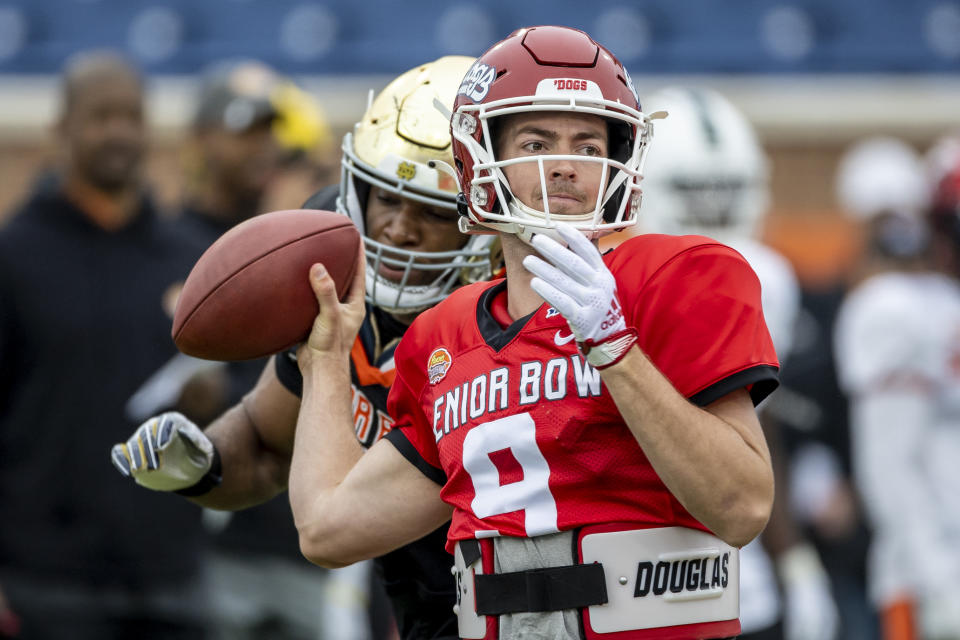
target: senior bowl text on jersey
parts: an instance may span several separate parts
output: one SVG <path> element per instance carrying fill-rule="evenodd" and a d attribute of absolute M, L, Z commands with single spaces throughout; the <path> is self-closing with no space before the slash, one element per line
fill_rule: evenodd
<path fill-rule="evenodd" d="M 505 327 L 494 317 L 505 302 L 505 282 L 495 281 L 464 287 L 421 316 L 447 314 L 476 319 L 462 328 L 418 334 L 419 317 L 396 352 L 397 382 L 405 393 L 391 393 L 389 411 L 399 428 L 387 436 L 419 467 L 443 485 L 443 498 L 455 505 L 450 541 L 493 535 L 533 536 L 602 521 L 632 522 L 658 526 L 680 525 L 704 530 L 664 486 L 625 425 L 598 372 L 583 361 L 565 319 L 545 304 L 532 314 Z M 717 242 L 694 236 L 671 238 L 647 235 L 632 239 L 604 258 L 617 279 L 619 296 L 628 324 L 637 328 L 641 349 L 684 396 L 702 407 L 738 388 L 748 388 L 757 403 L 776 387 L 776 357 L 761 313 L 758 279 L 740 254 Z"/>
<path fill-rule="evenodd" d="M 605 599 L 627 594 L 632 621 L 642 612 L 645 627 L 729 621 L 736 616 L 737 553 L 692 517 L 662 482 L 624 422 L 598 371 L 585 362 L 564 318 L 545 303 L 527 317 L 512 321 L 506 311 L 506 283 L 502 280 L 466 286 L 413 322 L 395 354 L 396 378 L 387 405 L 396 427 L 386 436 L 404 456 L 442 487 L 441 497 L 454 507 L 447 547 L 462 560 L 461 545 L 500 536 L 531 537 L 577 529 L 580 563 L 600 563 L 608 580 L 622 575 L 627 591 L 607 589 Z M 640 349 L 690 402 L 703 406 L 744 387 L 757 403 L 776 387 L 778 364 L 761 310 L 759 282 L 744 258 L 732 249 L 704 237 L 644 236 L 635 237 L 603 258 L 617 281 L 618 294 L 627 324 L 637 329 Z M 592 630 L 623 628 L 612 607 L 602 607 L 588 615 Z M 472 319 L 457 325 L 420 323 L 434 313 Z M 460 560 L 460 571 L 480 571 L 480 564 Z M 686 604 L 663 608 L 663 602 Z"/>

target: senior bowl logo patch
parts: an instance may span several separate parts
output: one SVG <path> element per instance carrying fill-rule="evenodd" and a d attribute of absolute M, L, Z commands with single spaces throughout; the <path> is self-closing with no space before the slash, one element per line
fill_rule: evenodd
<path fill-rule="evenodd" d="M 428 375 L 431 384 L 437 384 L 444 378 L 452 364 L 452 358 L 448 351 L 441 347 L 434 350 L 429 356 L 427 365 Z"/>

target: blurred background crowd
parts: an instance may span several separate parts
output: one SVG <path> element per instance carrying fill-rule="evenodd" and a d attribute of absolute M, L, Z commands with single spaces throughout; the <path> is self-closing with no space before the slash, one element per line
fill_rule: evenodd
<path fill-rule="evenodd" d="M 928 556 L 873 546 L 886 538 L 891 516 L 942 480 L 935 476 L 904 481 L 903 505 L 878 499 L 876 456 L 859 441 L 891 434 L 852 425 L 849 412 L 868 384 L 844 368 L 835 325 L 846 299 L 865 281 L 881 273 L 951 272 L 960 262 L 930 262 L 939 218 L 929 213 L 957 206 L 960 177 L 960 3 L 947 0 L 756 1 L 428 2 L 266 0 L 1 0 L 0 10 L 0 213 L 0 393 L 0 638 L 392 638 L 390 609 L 366 565 L 330 572 L 313 567 L 300 557 L 286 497 L 235 515 L 203 511 L 181 499 L 128 486 L 109 466 L 108 449 L 152 413 L 170 406 L 188 378 L 194 383 L 178 402 L 202 425 L 250 389 L 264 363 L 201 366 L 178 358 L 168 337 L 170 299 L 201 251 L 235 223 L 265 211 L 299 208 L 311 194 L 340 180 L 340 139 L 362 115 L 370 95 L 402 71 L 447 54 L 476 55 L 520 26 L 549 23 L 581 27 L 616 54 L 629 70 L 641 98 L 655 94 L 683 114 L 664 87 L 706 90 L 696 101 L 725 131 L 742 127 L 744 145 L 701 164 L 682 159 L 676 174 L 687 191 L 702 187 L 715 200 L 734 187 L 760 194 L 748 234 L 781 255 L 797 284 L 779 390 L 763 408 L 778 454 L 778 508 L 786 513 L 765 545 L 777 568 L 775 617 L 834 620 L 820 625 L 786 624 L 786 640 L 960 638 L 960 543 L 960 509 L 960 492 L 911 517 L 942 519 L 944 530 L 906 536 Z M 930 469 L 924 448 L 900 438 L 905 461 L 881 458 L 892 479 L 905 468 Z M 952 433 L 939 449 L 960 454 L 960 415 L 945 411 L 937 427 Z M 653 186 L 658 156 L 673 153 L 669 119 L 652 145 L 648 175 Z M 23 619 L 54 610 L 68 613 L 34 635 L 24 634 Z M 883 572 L 922 573 L 921 564 L 940 567 L 932 581 L 879 579 Z M 64 618 L 97 629 L 97 617 L 126 620 L 81 636 L 64 629 Z M 960 378 L 940 377 L 933 403 L 960 392 Z M 948 603 L 925 614 L 919 603 L 936 591 Z M 897 341 L 900 328 L 895 325 L 867 348 Z M 91 222 L 67 223 L 71 208 L 83 209 Z M 894 569 L 876 567 L 882 554 L 903 559 Z M 918 631 L 922 616 L 940 616 L 926 628 L 947 631 Z M 960 353 L 960 342 L 941 344 L 944 354 Z M 102 317 L 122 317 L 120 326 L 103 327 Z M 16 225 L 23 218 L 48 221 L 49 225 Z"/>

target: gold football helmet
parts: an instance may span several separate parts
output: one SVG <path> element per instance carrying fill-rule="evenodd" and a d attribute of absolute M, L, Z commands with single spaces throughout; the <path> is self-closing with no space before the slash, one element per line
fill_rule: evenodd
<path fill-rule="evenodd" d="M 366 236 L 364 209 L 371 185 L 430 206 L 445 209 L 456 215 L 457 182 L 449 168 L 453 161 L 449 120 L 433 103 L 436 98 L 450 110 L 463 77 L 475 59 L 462 56 L 447 56 L 407 71 L 394 80 L 373 100 L 363 117 L 344 138 L 340 192 L 337 204 L 339 210 L 350 217 L 364 236 L 367 262 L 366 281 L 368 302 L 390 311 L 419 311 L 439 302 L 456 286 L 489 278 L 491 274 L 491 250 L 495 239 L 488 235 L 470 235 L 461 249 L 443 252 L 412 251 L 383 244 Z M 412 271 L 427 271 L 437 274 L 428 284 L 415 286 L 407 284 Z M 381 264 L 404 273 L 398 282 L 386 278 L 378 273 Z"/>

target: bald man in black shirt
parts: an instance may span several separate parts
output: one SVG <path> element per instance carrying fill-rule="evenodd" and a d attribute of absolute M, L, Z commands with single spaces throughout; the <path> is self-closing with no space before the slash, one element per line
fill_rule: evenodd
<path fill-rule="evenodd" d="M 169 305 L 198 252 L 195 242 L 159 217 L 143 188 L 142 169 L 145 147 L 142 81 L 137 71 L 121 58 L 109 53 L 89 53 L 72 60 L 62 82 L 62 112 L 57 125 L 58 167 L 38 181 L 35 191 L 0 232 L 0 537 L 0 588 L 7 598 L 0 606 L 0 628 L 24 638 L 204 638 L 203 595 L 197 570 L 203 541 L 198 507 L 163 494 L 147 494 L 121 481 L 103 461 L 105 449 L 132 428 L 123 407 L 136 388 L 176 352 L 170 337 Z"/>

